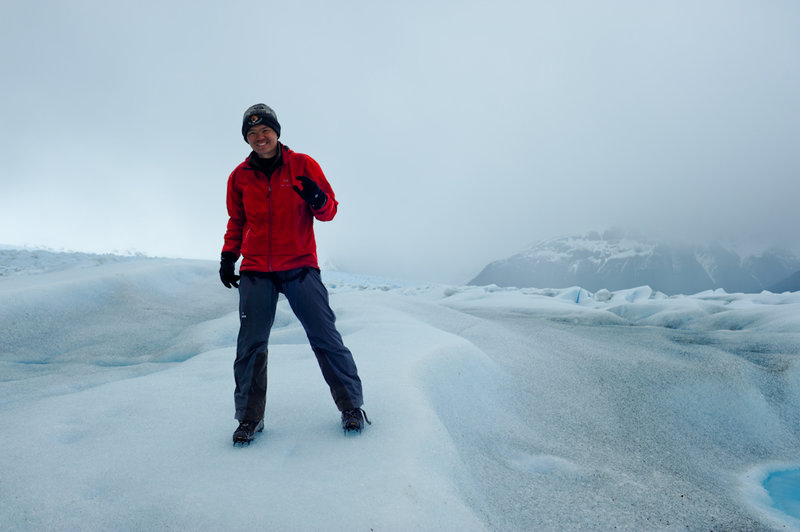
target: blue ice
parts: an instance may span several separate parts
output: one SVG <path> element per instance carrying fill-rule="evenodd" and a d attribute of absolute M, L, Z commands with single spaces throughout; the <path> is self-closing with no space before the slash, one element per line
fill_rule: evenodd
<path fill-rule="evenodd" d="M 800 518 L 800 469 L 790 469 L 792 470 L 777 471 L 770 474 L 764 482 L 764 486 L 771 498 L 775 507 L 786 514 L 796 518 Z"/>

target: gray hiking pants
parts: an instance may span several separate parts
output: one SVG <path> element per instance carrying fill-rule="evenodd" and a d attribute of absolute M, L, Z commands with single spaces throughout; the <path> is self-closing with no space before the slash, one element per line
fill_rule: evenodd
<path fill-rule="evenodd" d="M 268 340 L 274 320 L 279 293 L 283 293 L 304 329 L 335 402 L 340 411 L 361 407 L 363 403 L 361 382 L 351 352 L 344 346 L 341 336 L 335 326 L 335 316 L 329 305 L 328 293 L 321 280 L 319 271 L 310 267 L 282 272 L 264 273 L 242 272 L 239 284 L 240 305 L 240 326 L 234 367 L 236 420 L 263 420 L 266 404 Z"/>

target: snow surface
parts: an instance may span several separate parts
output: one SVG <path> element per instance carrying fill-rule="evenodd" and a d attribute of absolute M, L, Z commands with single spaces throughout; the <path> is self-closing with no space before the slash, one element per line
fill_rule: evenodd
<path fill-rule="evenodd" d="M 782 513 L 763 486 L 777 470 L 797 469 L 800 452 L 800 293 L 729 294 L 719 291 L 669 298 L 644 286 L 616 292 L 424 285 L 325 272 L 340 330 L 359 364 L 371 425 L 358 437 L 343 437 L 338 416 L 302 330 L 282 299 L 271 339 L 267 429 L 249 448 L 233 448 L 233 362 L 237 327 L 237 294 L 219 284 L 215 262 L 135 258 L 116 261 L 53 253 L 27 257 L 27 269 L 5 251 L 0 288 L 0 530 L 210 530 L 242 528 L 272 530 L 787 530 L 800 530 L 800 518 Z"/>

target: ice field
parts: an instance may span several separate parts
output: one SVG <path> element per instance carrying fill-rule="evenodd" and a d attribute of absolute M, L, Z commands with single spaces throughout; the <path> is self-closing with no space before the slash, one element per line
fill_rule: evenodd
<path fill-rule="evenodd" d="M 233 448 L 233 363 L 238 325 L 236 292 L 221 287 L 214 262 L 1 250 L 0 301 L 0 530 L 211 530 L 248 527 L 281 530 L 800 530 L 796 477 L 782 472 L 800 466 L 800 293 L 727 294 L 721 291 L 670 297 L 640 286 L 619 292 L 427 285 L 323 271 L 340 331 L 359 365 L 371 425 L 359 437 L 343 437 L 337 412 L 300 326 L 282 299 L 271 338 L 266 429 L 249 448 Z"/>

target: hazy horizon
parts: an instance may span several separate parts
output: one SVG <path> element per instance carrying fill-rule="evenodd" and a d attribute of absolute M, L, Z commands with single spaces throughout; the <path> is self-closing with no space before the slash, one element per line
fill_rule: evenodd
<path fill-rule="evenodd" d="M 463 283 L 491 261 L 510 256 L 540 240 L 620 226 L 692 241 L 735 240 L 750 248 L 780 246 L 800 252 L 797 200 L 800 195 L 800 4 L 784 0 L 762 4 L 738 1 L 679 2 L 653 5 L 631 1 L 582 3 L 459 2 L 337 5 L 314 0 L 303 5 L 233 2 L 107 4 L 94 0 L 0 4 L 0 43 L 8 51 L 0 61 L 6 79 L 0 90 L 0 243 L 94 252 L 136 250 L 147 255 L 218 259 L 226 222 L 225 187 L 229 172 L 250 153 L 240 134 L 242 111 L 260 101 L 276 109 L 285 144 L 318 160 L 341 203 L 336 220 L 315 225 L 321 258 L 347 272 Z"/>

